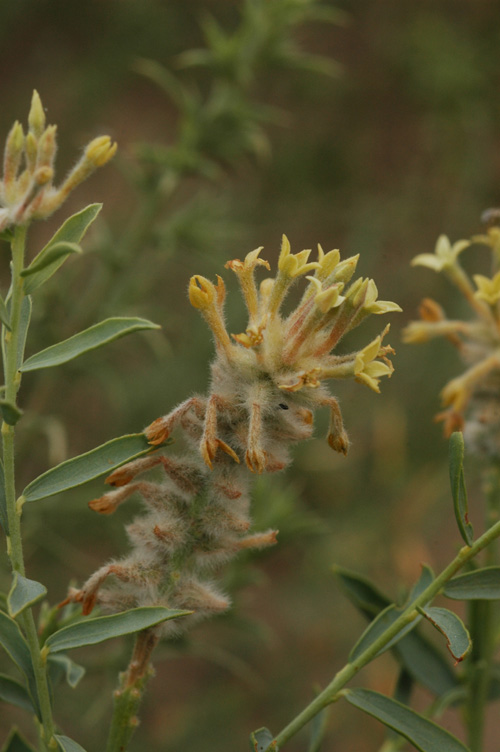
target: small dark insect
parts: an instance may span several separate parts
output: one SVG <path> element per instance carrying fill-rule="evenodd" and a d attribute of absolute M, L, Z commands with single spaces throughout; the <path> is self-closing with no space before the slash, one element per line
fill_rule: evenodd
<path fill-rule="evenodd" d="M 289 406 L 285 403 L 279 403 L 279 407 L 284 410 L 288 410 L 289 408 Z"/>

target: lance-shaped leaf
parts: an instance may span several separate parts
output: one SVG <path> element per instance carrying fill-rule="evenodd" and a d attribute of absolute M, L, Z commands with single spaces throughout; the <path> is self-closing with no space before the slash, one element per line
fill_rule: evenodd
<path fill-rule="evenodd" d="M 415 630 L 406 635 L 394 648 L 394 654 L 414 679 L 438 697 L 456 688 L 459 682 L 458 678 L 455 674 L 449 661 L 432 642 Z"/>
<path fill-rule="evenodd" d="M 406 606 L 411 604 L 425 591 L 427 587 L 431 585 L 434 579 L 434 574 L 432 570 L 428 565 L 423 564 L 421 574 L 418 580 L 412 588 L 411 592 L 410 592 Z"/>
<path fill-rule="evenodd" d="M 309 744 L 306 752 L 320 752 L 328 726 L 329 715 L 331 708 L 327 706 L 314 717 L 311 722 L 311 732 Z"/>
<path fill-rule="evenodd" d="M 152 627 L 165 621 L 184 616 L 193 612 L 170 609 L 163 607 L 140 607 L 117 614 L 89 619 L 67 626 L 49 636 L 44 645 L 44 653 L 56 653 L 102 642 L 109 639 L 137 632 Z"/>
<path fill-rule="evenodd" d="M 54 735 L 55 738 L 62 752 L 86 752 L 84 748 L 79 744 L 73 740 L 66 736 L 62 735 Z"/>
<path fill-rule="evenodd" d="M 51 239 L 35 258 L 27 269 L 37 267 L 38 271 L 29 274 L 24 281 L 24 290 L 27 295 L 33 292 L 51 277 L 64 262 L 69 254 L 52 255 L 54 248 L 63 244 L 79 244 L 89 227 L 95 219 L 102 208 L 102 204 L 91 204 L 81 211 L 68 218 Z M 50 260 L 49 264 L 45 262 L 48 256 Z"/>
<path fill-rule="evenodd" d="M 271 732 L 267 728 L 263 727 L 251 733 L 249 741 L 252 752 L 264 752 L 268 749 L 274 738 Z M 271 749 L 276 749 L 275 745 L 272 746 Z"/>
<path fill-rule="evenodd" d="M 64 677 L 66 681 L 71 688 L 75 688 L 78 684 L 85 674 L 85 668 L 74 662 L 66 654 L 49 655 L 48 662 L 48 667 L 50 678 L 53 684 L 56 684 L 60 679 Z"/>
<path fill-rule="evenodd" d="M 448 581 L 444 587 L 443 592 L 447 597 L 457 600 L 487 600 L 500 599 L 500 566 L 492 566 L 483 568 L 457 576 Z"/>
<path fill-rule="evenodd" d="M 377 589 L 369 580 L 356 573 L 338 566 L 334 566 L 333 570 L 338 579 L 343 592 L 348 598 L 366 617 L 371 619 L 392 603 L 391 600 Z"/>
<path fill-rule="evenodd" d="M 10 331 L 11 330 L 11 326 L 9 313 L 5 302 L 2 296 L 0 296 L 0 320 L 3 325 Z"/>
<path fill-rule="evenodd" d="M 31 699 L 24 685 L 10 677 L 4 674 L 0 674 L 0 700 L 15 705 L 24 709 L 33 714 L 35 713 Z"/>
<path fill-rule="evenodd" d="M 126 335 L 136 331 L 150 329 L 157 329 L 161 327 L 148 320 L 135 317 L 113 317 L 105 320 L 61 342 L 47 348 L 37 353 L 26 360 L 20 369 L 23 372 L 31 371 L 60 365 L 80 356 L 85 353 L 95 349 Z"/>
<path fill-rule="evenodd" d="M 32 606 L 42 599 L 46 594 L 47 590 L 45 586 L 37 581 L 31 580 L 15 572 L 12 586 L 7 598 L 7 604 L 10 616 L 15 619 L 26 608 Z"/>
<path fill-rule="evenodd" d="M 33 703 L 39 714 L 38 698 L 36 687 L 35 677 L 28 645 L 17 623 L 9 616 L 5 613 L 0 611 L 0 644 L 4 649 L 23 674 L 26 680 L 30 696 Z"/>
<path fill-rule="evenodd" d="M 20 734 L 17 729 L 14 728 L 11 732 L 4 746 L 2 747 L 1 752 L 36 752 L 35 748 L 30 745 Z"/>
<path fill-rule="evenodd" d="M 5 489 L 5 481 L 3 465 L 0 460 L 0 522 L 6 535 L 9 535 L 9 528 L 8 519 L 6 498 Z"/>
<path fill-rule="evenodd" d="M 449 447 L 449 469 L 450 481 L 456 519 L 459 530 L 463 539 L 468 546 L 472 545 L 473 539 L 473 529 L 468 516 L 468 506 L 467 493 L 465 484 L 463 463 L 464 459 L 464 442 L 462 432 L 453 432 L 450 438 Z"/>
<path fill-rule="evenodd" d="M 112 440 L 88 452 L 66 461 L 44 473 L 30 483 L 24 490 L 22 495 L 25 502 L 36 501 L 78 486 L 111 471 L 129 460 L 149 452 L 156 448 L 149 445 L 143 433 L 126 435 Z"/>
<path fill-rule="evenodd" d="M 81 248 L 78 244 L 65 241 L 61 241 L 54 244 L 44 256 L 36 257 L 30 265 L 21 271 L 20 276 L 25 278 L 39 273 L 56 262 L 63 261 L 69 255 L 82 252 Z"/>
<path fill-rule="evenodd" d="M 455 613 L 443 608 L 437 607 L 431 607 L 421 610 L 424 616 L 432 623 L 434 627 L 444 635 L 447 641 L 447 646 L 451 654 L 458 663 L 464 659 L 472 646 L 469 633 L 462 621 Z"/>
<path fill-rule="evenodd" d="M 32 313 L 32 300 L 30 296 L 27 296 L 22 299 L 20 314 L 18 334 L 17 361 L 17 368 L 20 369 L 23 362 L 26 340 Z"/>
<path fill-rule="evenodd" d="M 401 615 L 401 611 L 393 603 L 385 609 L 372 621 L 353 648 L 349 656 L 349 662 L 353 662 L 373 644 L 388 628 L 392 626 Z M 421 615 L 417 615 L 412 621 L 408 623 L 377 653 L 377 657 L 393 646 L 412 630 L 413 630 L 421 619 Z"/>
<path fill-rule="evenodd" d="M 2 416 L 3 421 L 9 425 L 13 426 L 17 424 L 23 413 L 16 405 L 6 399 L 0 398 L 0 412 Z"/>
<path fill-rule="evenodd" d="M 402 704 L 375 691 L 363 689 L 353 689 L 344 691 L 344 697 L 349 703 L 375 718 L 404 737 L 422 752 L 469 752 L 463 744 L 446 730 Z"/>

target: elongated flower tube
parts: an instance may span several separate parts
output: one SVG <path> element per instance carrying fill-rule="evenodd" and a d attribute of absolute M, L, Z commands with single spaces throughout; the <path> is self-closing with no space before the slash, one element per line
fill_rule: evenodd
<path fill-rule="evenodd" d="M 97 137 L 87 145 L 81 158 L 62 183 L 57 188 L 53 183 L 55 174 L 54 165 L 57 148 L 56 125 L 46 125 L 45 113 L 38 93 L 34 90 L 28 120 L 28 132 L 24 133 L 22 125 L 16 121 L 12 127 L 6 141 L 4 152 L 3 175 L 0 181 L 0 232 L 12 226 L 26 224 L 35 219 L 45 219 L 60 207 L 72 191 L 96 169 L 106 164 L 116 154 L 117 146 L 108 136 Z"/>
<path fill-rule="evenodd" d="M 431 299 L 425 299 L 419 308 L 420 320 L 411 322 L 403 331 L 403 340 L 409 343 L 423 343 L 437 337 L 444 337 L 457 349 L 466 368 L 463 372 L 450 380 L 442 389 L 441 396 L 444 409 L 435 417 L 439 421 L 443 421 L 445 433 L 448 437 L 454 430 L 463 430 L 470 449 L 496 459 L 500 457 L 500 227 L 490 226 L 483 234 L 451 244 L 447 237 L 441 236 L 437 242 L 435 254 L 420 254 L 411 263 L 426 266 L 437 272 L 443 272 L 469 304 L 470 316 L 464 320 L 449 319 L 441 306 Z M 479 245 L 489 249 L 491 257 L 491 277 L 480 274 L 469 276 L 460 264 L 459 255 L 470 247 Z"/>
<path fill-rule="evenodd" d="M 378 392 L 381 377 L 392 375 L 391 346 L 381 343 L 389 327 L 358 351 L 338 356 L 330 352 L 347 333 L 370 315 L 402 310 L 395 303 L 377 301 L 378 291 L 373 281 L 358 279 L 347 287 L 355 271 L 358 257 L 341 261 L 337 250 L 325 254 L 319 246 L 318 261 L 310 261 L 310 250 L 293 254 L 288 239 L 284 236 L 276 278 L 267 277 L 257 284 L 254 277 L 256 271 L 270 270 L 270 264 L 260 257 L 262 247 L 250 252 L 243 261 L 236 259 L 225 264 L 237 277 L 249 316 L 246 331 L 229 335 L 224 318 L 225 285 L 219 276 L 216 284 L 198 274 L 191 278 L 188 289 L 190 303 L 199 310 L 213 335 L 216 349 L 210 389 L 206 396 L 193 396 L 144 429 L 151 446 L 160 447 L 176 430 L 182 432 L 191 449 L 179 457 L 162 450 L 121 467 L 106 480 L 114 489 L 89 504 L 99 514 L 109 515 L 136 493 L 141 496 L 146 512 L 126 527 L 133 550 L 128 556 L 100 567 L 79 590 L 71 590 L 67 599 L 82 603 L 86 614 L 97 604 L 114 611 L 141 605 L 162 605 L 195 613 L 160 628 L 163 633 L 184 629 L 196 620 L 228 608 L 229 599 L 214 582 L 210 572 L 242 550 L 275 545 L 278 531 L 252 532 L 249 491 L 250 474 L 281 471 L 289 462 L 289 446 L 312 436 L 314 410 L 324 407 L 330 412 L 328 443 L 336 451 L 346 455 L 349 444 L 337 399 L 326 389 L 328 379 L 352 379 Z M 299 305 L 287 315 L 282 313 L 282 304 L 291 287 L 303 278 L 308 283 Z M 140 478 L 154 469 L 161 472 L 161 481 Z"/>

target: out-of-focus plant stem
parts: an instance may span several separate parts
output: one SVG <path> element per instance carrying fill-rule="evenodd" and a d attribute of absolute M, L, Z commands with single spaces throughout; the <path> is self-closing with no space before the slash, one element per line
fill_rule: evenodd
<path fill-rule="evenodd" d="M 21 308 L 24 296 L 23 289 L 23 280 L 20 274 L 23 268 L 26 232 L 26 226 L 20 226 L 15 229 L 12 245 L 12 270 L 10 312 L 11 331 L 4 326 L 2 330 L 4 366 L 5 394 L 6 401 L 15 406 L 21 378 L 18 369 L 18 355 L 20 331 Z M 15 427 L 4 422 L 2 424 L 2 435 L 6 504 L 9 527 L 8 550 L 13 572 L 25 576 L 25 571 L 21 531 L 21 510 L 16 503 L 15 472 Z M 23 628 L 30 652 L 34 671 L 42 722 L 43 730 L 40 736 L 44 751 L 57 749 L 57 743 L 54 738 L 54 726 L 46 671 L 41 657 L 36 627 L 31 609 L 28 608 L 17 618 Z"/>
<path fill-rule="evenodd" d="M 497 624 L 496 603 L 490 600 L 477 600 L 470 603 L 470 631 L 473 645 L 469 673 L 469 698 L 466 709 L 466 721 L 468 732 L 468 745 L 472 752 L 481 752 L 483 744 L 485 717 L 491 678 L 491 664 L 495 648 L 495 637 Z M 487 470 L 484 486 L 486 501 L 486 525 L 489 529 L 496 524 L 500 517 L 500 467 L 496 463 Z M 496 540 L 486 550 L 486 566 L 498 565 L 498 550 Z"/>
<path fill-rule="evenodd" d="M 361 654 L 354 660 L 346 664 L 336 675 L 330 684 L 300 713 L 276 736 L 267 748 L 266 752 L 271 752 L 275 749 L 281 749 L 284 743 L 290 739 L 326 706 L 339 700 L 342 696 L 342 691 L 345 686 L 361 669 L 375 658 L 382 649 L 407 625 L 417 618 L 419 613 L 418 609 L 426 606 L 441 590 L 446 583 L 468 562 L 500 536 L 500 520 L 488 529 L 470 546 L 465 546 L 461 548 L 457 555 L 421 594 L 404 610 L 396 621 Z"/>

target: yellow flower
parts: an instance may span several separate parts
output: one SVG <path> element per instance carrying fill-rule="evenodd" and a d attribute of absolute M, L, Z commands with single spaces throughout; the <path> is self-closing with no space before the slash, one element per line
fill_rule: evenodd
<path fill-rule="evenodd" d="M 368 284 L 365 301 L 362 308 L 369 313 L 376 314 L 381 314 L 389 312 L 401 312 L 402 310 L 400 306 L 394 302 L 377 300 L 378 294 L 378 290 L 374 280 L 369 279 Z"/>
<path fill-rule="evenodd" d="M 418 255 L 410 262 L 414 266 L 419 265 L 428 267 L 437 272 L 456 265 L 457 261 L 458 255 L 470 245 L 470 241 L 462 240 L 458 241 L 451 245 L 447 236 L 441 235 L 438 239 L 435 248 L 435 254 L 429 254 L 427 253 Z"/>
<path fill-rule="evenodd" d="M 354 369 L 355 380 L 366 385 L 378 394 L 380 391 L 378 384 L 381 377 L 386 376 L 390 377 L 394 369 L 389 360 L 385 357 L 388 353 L 394 351 L 388 346 L 382 346 L 382 341 L 389 328 L 387 326 L 383 333 L 377 337 L 364 348 L 356 354 Z M 378 357 L 382 357 L 383 361 L 377 360 Z"/>
<path fill-rule="evenodd" d="M 320 264 L 316 262 L 307 263 L 311 250 L 304 250 L 296 254 L 291 254 L 290 249 L 290 243 L 287 237 L 283 235 L 282 240 L 282 244 L 278 262 L 278 270 L 291 279 L 307 273 L 311 270 L 319 268 Z"/>
<path fill-rule="evenodd" d="M 482 275 L 474 275 L 473 278 L 478 289 L 475 293 L 476 298 L 485 301 L 491 305 L 493 305 L 500 300 L 500 272 L 496 272 L 498 273 L 491 279 Z"/>

